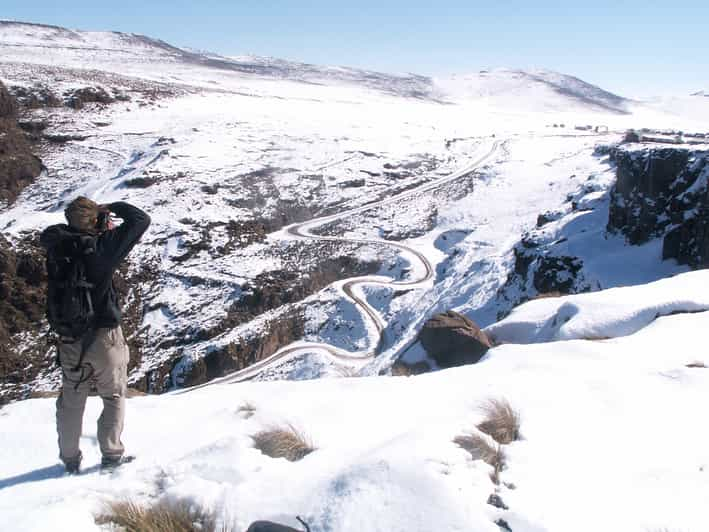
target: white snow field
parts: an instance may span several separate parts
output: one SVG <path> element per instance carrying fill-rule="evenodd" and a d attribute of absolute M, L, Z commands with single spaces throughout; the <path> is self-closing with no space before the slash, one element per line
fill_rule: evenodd
<path fill-rule="evenodd" d="M 96 465 L 100 458 L 93 421 L 100 411 L 100 399 L 90 397 L 82 442 L 86 472 L 78 477 L 62 477 L 52 433 L 54 405 L 51 399 L 33 399 L 9 405 L 0 411 L 0 530 L 42 530 L 71 531 L 96 530 L 93 520 L 106 502 L 128 497 L 142 504 L 158 498 L 190 498 L 242 531 L 254 519 L 270 519 L 297 526 L 296 515 L 302 516 L 314 531 L 499 531 L 495 521 L 502 518 L 515 532 L 705 530 L 709 519 L 709 430 L 705 422 L 709 385 L 709 360 L 703 336 L 709 325 L 709 298 L 696 289 L 709 283 L 709 271 L 699 271 L 636 287 L 531 302 L 520 307 L 495 330 L 498 339 L 540 343 L 502 345 L 491 350 L 479 364 L 421 376 L 324 379 L 305 382 L 267 382 L 215 385 L 188 392 L 130 399 L 124 440 L 128 450 L 139 458 L 110 475 L 99 475 Z M 505 446 L 507 462 L 497 487 L 490 479 L 491 468 L 451 442 L 455 436 L 473 431 L 482 417 L 478 406 L 488 398 L 506 398 L 520 413 L 522 439 Z M 317 450 L 298 462 L 269 458 L 253 448 L 250 437 L 260 429 L 290 422 L 309 435 Z M 565 340 L 544 342 L 538 331 L 570 307 L 577 314 L 556 330 Z M 497 509 L 485 502 L 496 491 L 509 509 Z M 256 411 L 248 420 L 237 410 L 248 402 Z M 676 315 L 647 318 L 672 311 Z"/>

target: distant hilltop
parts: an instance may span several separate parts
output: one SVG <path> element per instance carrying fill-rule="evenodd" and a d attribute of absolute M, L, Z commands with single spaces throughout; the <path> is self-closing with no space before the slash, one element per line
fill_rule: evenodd
<path fill-rule="evenodd" d="M 445 104 L 452 104 L 483 100 L 486 104 L 504 109 L 517 108 L 556 110 L 587 110 L 626 114 L 631 101 L 573 76 L 548 70 L 528 70 L 503 68 L 483 70 L 469 74 L 435 78 L 410 73 L 395 74 L 338 66 L 322 66 L 276 58 L 247 55 L 222 56 L 214 53 L 179 47 L 148 36 L 120 32 L 71 30 L 57 26 L 0 20 L 0 62 L 28 63 L 68 68 L 92 69 L 170 83 L 176 80 L 176 70 L 184 73 L 178 80 L 189 83 L 212 78 L 218 83 L 225 72 L 240 77 L 285 80 L 316 85 L 348 85 L 376 91 L 398 97 L 411 98 Z"/>

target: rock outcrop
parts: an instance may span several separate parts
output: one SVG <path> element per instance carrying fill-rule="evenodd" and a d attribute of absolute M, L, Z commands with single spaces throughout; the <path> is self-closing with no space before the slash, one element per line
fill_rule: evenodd
<path fill-rule="evenodd" d="M 642 244 L 654 238 L 663 238 L 663 259 L 674 259 L 695 269 L 709 267 L 709 151 L 683 147 L 627 148 L 612 149 L 611 157 L 617 165 L 617 181 L 612 191 L 608 224 L 608 231 L 623 233 L 630 244 Z"/>
<path fill-rule="evenodd" d="M 5 86 L 0 81 L 0 203 L 13 203 L 21 191 L 39 175 L 42 169 L 42 162 L 32 153 L 30 144 L 26 138 L 24 133 L 17 125 L 16 115 L 17 111 L 17 104 L 14 97 L 10 95 Z"/>
<path fill-rule="evenodd" d="M 14 248 L 7 239 L 0 235 L 0 404 L 8 400 L 19 396 L 23 384 L 34 378 L 47 363 L 44 359 L 46 347 L 39 344 L 33 348 L 25 343 L 22 337 L 28 334 L 40 335 L 44 321 L 46 275 L 42 253 L 35 238 L 31 237 L 19 243 L 18 247 Z"/>
<path fill-rule="evenodd" d="M 484 332 L 470 319 L 463 315 L 453 311 L 448 311 L 437 315 L 426 321 L 419 335 L 419 339 L 427 353 L 435 360 L 439 367 L 446 368 L 470 364 L 478 362 L 492 345 Z"/>

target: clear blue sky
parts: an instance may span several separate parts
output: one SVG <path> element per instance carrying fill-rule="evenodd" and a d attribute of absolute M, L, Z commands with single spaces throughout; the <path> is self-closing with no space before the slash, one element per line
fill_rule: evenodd
<path fill-rule="evenodd" d="M 294 1 L 265 0 L 239 1 L 217 0 L 188 1 L 184 0 L 0 0 L 0 18 L 46 23 L 87 30 L 113 30 L 146 34 L 178 45 L 208 50 L 227 55 L 250 53 L 323 64 L 345 65 L 394 72 L 411 72 L 432 75 L 469 72 L 492 66 L 549 68 L 573 75 L 625 95 L 680 93 L 709 88 L 709 1 L 637 0 L 544 2 L 490 0 L 485 2 L 459 0 L 439 1 L 361 0 L 341 3 L 336 0 Z"/>

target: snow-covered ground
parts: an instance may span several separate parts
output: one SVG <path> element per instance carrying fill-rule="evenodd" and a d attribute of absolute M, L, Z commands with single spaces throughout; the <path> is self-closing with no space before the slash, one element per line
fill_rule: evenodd
<path fill-rule="evenodd" d="M 644 532 L 650 530 L 704 531 L 709 520 L 709 447 L 705 414 L 709 384 L 709 361 L 702 337 L 709 323 L 709 298 L 696 289 L 709 283 L 709 273 L 703 270 L 636 287 L 531 302 L 520 307 L 494 330 L 499 341 L 518 341 L 493 348 L 479 364 L 416 377 L 339 378 L 302 382 L 270 382 L 215 385 L 186 393 L 129 399 L 125 443 L 138 460 L 107 476 L 96 472 L 99 456 L 93 419 L 99 414 L 100 400 L 90 398 L 82 443 L 87 473 L 77 477 L 64 477 L 55 457 L 53 400 L 38 399 L 12 404 L 0 411 L 0 530 L 62 530 L 71 531 L 96 530 L 93 520 L 107 502 L 127 497 L 142 503 L 159 498 L 187 498 L 210 509 L 240 530 L 256 519 L 271 519 L 297 526 L 296 515 L 302 516 L 314 531 L 499 531 L 495 521 L 503 519 L 514 532 L 591 531 Z M 506 398 L 520 413 L 522 439 L 505 446 L 507 464 L 496 487 L 490 479 L 490 466 L 472 458 L 451 440 L 472 431 L 481 418 L 480 404 L 490 398 Z M 264 428 L 289 422 L 308 434 L 318 449 L 299 462 L 268 458 L 252 447 L 250 436 Z M 486 502 L 496 492 L 509 510 L 497 509 Z M 247 420 L 238 407 L 248 403 L 256 410 Z"/>

